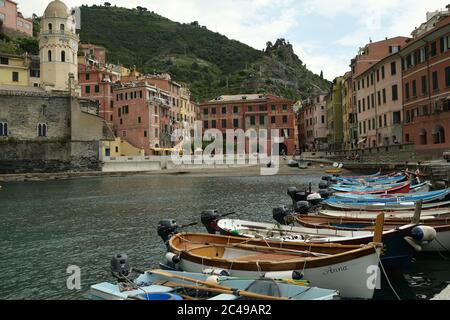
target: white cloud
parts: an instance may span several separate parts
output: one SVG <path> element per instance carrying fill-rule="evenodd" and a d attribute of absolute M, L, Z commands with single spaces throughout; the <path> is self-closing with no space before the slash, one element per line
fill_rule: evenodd
<path fill-rule="evenodd" d="M 325 77 L 331 79 L 347 71 L 350 59 L 354 56 L 359 48 L 368 42 L 370 37 L 374 41 L 399 35 L 408 36 L 414 28 L 424 21 L 426 12 L 444 8 L 446 4 L 439 0 L 322 0 L 224 0 L 220 1 L 202 0 L 108 0 L 113 5 L 129 7 L 143 6 L 167 18 L 184 23 L 196 21 L 212 30 L 223 34 L 230 38 L 238 40 L 258 49 L 264 48 L 267 41 L 273 41 L 282 36 L 293 43 L 297 54 L 310 69 L 318 74 L 323 69 Z M 334 38 L 330 44 L 329 35 L 315 33 L 304 35 L 299 27 L 302 18 L 312 25 L 310 30 L 314 30 L 314 23 L 318 26 L 324 21 L 338 21 L 334 28 L 330 31 Z M 49 1 L 33 0 L 18 0 L 21 11 L 28 17 L 33 13 L 41 15 Z M 105 0 L 62 0 L 70 7 L 79 6 L 83 4 L 103 4 Z"/>

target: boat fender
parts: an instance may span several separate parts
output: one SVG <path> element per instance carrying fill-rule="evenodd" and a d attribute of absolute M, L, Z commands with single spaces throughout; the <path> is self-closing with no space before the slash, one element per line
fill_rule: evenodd
<path fill-rule="evenodd" d="M 412 237 L 408 236 L 404 237 L 404 239 L 407 243 L 413 247 L 416 252 L 421 252 L 422 250 L 422 246 L 417 243 Z"/>
<path fill-rule="evenodd" d="M 204 269 L 202 273 L 208 275 L 216 276 L 229 277 L 230 275 L 228 271 L 223 269 Z"/>
<path fill-rule="evenodd" d="M 268 279 L 277 280 L 285 279 L 288 280 L 300 280 L 303 278 L 303 274 L 297 271 L 282 271 L 278 272 L 267 272 L 264 276 L 264 278 Z"/>
<path fill-rule="evenodd" d="M 181 260 L 179 256 L 174 254 L 175 253 L 168 252 L 165 257 L 168 262 L 171 263 L 175 264 L 175 265 L 179 263 Z"/>
<path fill-rule="evenodd" d="M 205 282 L 207 283 L 214 284 L 218 284 L 219 282 L 219 277 L 214 275 L 213 275 L 209 277 L 208 277 Z"/>
<path fill-rule="evenodd" d="M 416 227 L 411 230 L 411 236 L 415 241 L 420 242 L 430 242 L 434 240 L 436 238 L 437 234 L 435 229 L 431 227 L 422 225 Z"/>

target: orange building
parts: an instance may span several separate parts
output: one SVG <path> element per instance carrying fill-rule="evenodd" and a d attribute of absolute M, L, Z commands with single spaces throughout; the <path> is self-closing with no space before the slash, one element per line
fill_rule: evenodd
<path fill-rule="evenodd" d="M 271 155 L 272 150 L 270 133 L 272 129 L 280 129 L 280 137 L 284 137 L 284 142 L 279 145 L 280 154 L 293 155 L 296 150 L 296 115 L 293 109 L 294 102 L 290 100 L 268 94 L 247 94 L 243 95 L 220 96 L 214 100 L 200 104 L 200 115 L 203 125 L 204 130 L 213 128 L 221 130 L 225 135 L 226 129 L 241 129 L 245 132 L 249 129 L 254 129 L 257 131 L 264 129 L 268 129 L 268 147 L 267 154 Z M 246 152 L 249 153 L 249 146 L 246 144 Z"/>
<path fill-rule="evenodd" d="M 4 27 L 12 29 L 26 34 L 31 37 L 33 34 L 33 20 L 24 18 L 21 13 L 17 9 L 17 3 L 10 0 L 0 0 L 0 21 Z"/>

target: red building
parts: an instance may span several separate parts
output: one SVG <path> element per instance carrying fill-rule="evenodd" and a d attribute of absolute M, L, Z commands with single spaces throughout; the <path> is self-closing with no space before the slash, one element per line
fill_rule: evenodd
<path fill-rule="evenodd" d="M 208 102 L 200 104 L 200 115 L 203 125 L 203 130 L 214 128 L 221 130 L 225 135 L 226 129 L 241 129 L 245 132 L 249 129 L 254 129 L 258 131 L 262 129 L 268 129 L 268 148 L 267 153 L 271 156 L 271 129 L 280 129 L 279 137 L 284 137 L 284 142 L 280 144 L 280 153 L 284 153 L 288 155 L 293 155 L 296 150 L 296 130 L 295 126 L 296 116 L 293 109 L 293 101 L 271 95 L 257 94 L 248 94 L 245 95 L 221 96 Z M 249 152 L 249 146 L 246 144 L 246 152 Z"/>
<path fill-rule="evenodd" d="M 403 73 L 402 77 L 403 89 L 404 126 L 403 131 L 405 143 L 413 143 L 416 150 L 426 151 L 432 156 L 442 156 L 442 151 L 450 147 L 450 11 L 429 13 L 426 22 L 413 32 L 413 38 L 401 52 Z"/>
<path fill-rule="evenodd" d="M 97 101 L 100 107 L 100 115 L 111 128 L 112 126 L 114 118 L 113 84 L 120 79 L 120 74 L 109 69 L 106 65 L 106 50 L 102 47 L 91 45 L 81 45 L 82 56 L 79 56 L 78 65 L 78 74 L 79 84 L 81 88 L 81 93 L 82 97 Z"/>
<path fill-rule="evenodd" d="M 171 126 L 170 113 L 171 109 L 170 98 L 170 93 L 150 84 L 144 80 L 117 84 L 113 89 L 114 101 L 114 113 L 113 117 L 114 131 L 115 135 L 124 139 L 134 146 L 145 150 L 146 155 L 156 154 L 159 148 L 170 148 L 173 144 L 171 140 Z"/>

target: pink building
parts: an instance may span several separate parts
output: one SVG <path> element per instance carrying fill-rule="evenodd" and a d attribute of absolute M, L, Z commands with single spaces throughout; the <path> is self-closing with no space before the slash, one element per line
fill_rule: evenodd
<path fill-rule="evenodd" d="M 353 96 L 353 102 L 356 109 L 358 127 L 357 127 L 359 139 L 358 144 L 358 148 L 370 148 L 401 143 L 402 139 L 402 122 L 401 65 L 398 53 L 406 44 L 408 38 L 404 37 L 397 37 L 369 44 L 362 48 L 356 58 L 352 60 Z"/>
<path fill-rule="evenodd" d="M 30 19 L 25 19 L 20 12 L 17 11 L 17 3 L 10 0 L 0 0 L 0 23 L 4 27 L 18 31 L 26 34 L 29 36 L 33 36 L 33 21 Z"/>
<path fill-rule="evenodd" d="M 299 147 L 305 151 L 316 151 L 325 150 L 327 147 L 327 132 L 326 109 L 325 95 L 318 95 L 305 100 L 302 104 L 302 109 L 304 126 L 302 126 L 304 141 L 303 140 L 304 145 Z"/>
<path fill-rule="evenodd" d="M 120 137 L 136 147 L 144 149 L 146 155 L 155 154 L 159 148 L 169 148 L 172 146 L 171 135 L 171 124 L 170 117 L 171 105 L 170 101 L 171 97 L 169 92 L 160 89 L 143 80 L 127 83 L 123 83 L 114 87 L 113 91 L 114 105 L 114 112 L 113 119 L 115 136 Z"/>

